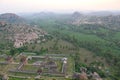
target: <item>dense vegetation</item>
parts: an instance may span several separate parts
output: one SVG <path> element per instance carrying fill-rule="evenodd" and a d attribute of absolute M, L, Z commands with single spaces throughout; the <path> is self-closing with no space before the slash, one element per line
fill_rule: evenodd
<path fill-rule="evenodd" d="M 92 71 L 92 70 L 97 71 L 99 72 L 102 77 L 108 77 L 113 80 L 117 80 L 120 79 L 120 69 L 119 71 L 120 63 L 120 45 L 119 47 L 120 41 L 119 35 L 120 36 L 119 28 L 117 25 L 118 29 L 117 30 L 113 29 L 117 24 L 117 22 L 113 23 L 109 28 L 109 23 L 105 22 L 106 24 L 107 25 L 95 24 L 83 24 L 77 25 L 71 24 L 67 21 L 74 20 L 73 17 L 71 19 L 70 16 L 62 15 L 62 18 L 61 15 L 57 16 L 55 14 L 54 18 L 53 16 L 44 16 L 44 18 L 39 16 L 39 18 L 32 18 L 32 23 L 37 24 L 42 28 L 49 32 L 50 33 L 54 35 L 54 36 L 69 42 L 75 45 L 79 52 L 79 48 L 81 47 L 93 52 L 94 52 L 95 55 L 100 57 L 105 58 L 106 61 L 108 66 L 109 66 L 108 71 L 110 72 L 109 75 L 105 74 L 105 72 L 103 72 L 95 68 L 93 70 L 91 66 L 84 65 L 86 64 L 78 62 L 80 59 L 79 55 L 78 57 L 79 53 L 76 54 L 75 59 L 75 67 L 76 71 L 80 72 L 79 67 L 81 66 L 85 66 Z M 107 18 L 108 17 L 104 17 L 103 20 L 106 20 Z M 100 64 L 96 62 L 92 64 Z M 118 18 L 113 17 L 114 19 L 114 20 Z M 93 20 L 94 22 L 94 18 L 93 16 Z M 110 28 L 111 27 L 113 28 Z"/>

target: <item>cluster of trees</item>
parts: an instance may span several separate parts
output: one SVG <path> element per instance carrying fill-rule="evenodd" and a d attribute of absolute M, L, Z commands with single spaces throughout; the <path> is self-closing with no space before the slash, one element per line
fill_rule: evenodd
<path fill-rule="evenodd" d="M 27 47 L 25 46 L 18 48 L 11 47 L 6 53 L 7 54 L 13 56 L 16 54 L 18 54 L 22 52 L 27 51 Z"/>
<path fill-rule="evenodd" d="M 84 29 L 81 29 L 80 25 L 79 27 L 73 26 L 75 27 L 70 26 L 69 28 L 71 29 L 67 30 L 69 29 L 65 29 L 60 31 L 57 30 L 52 33 L 55 34 L 56 37 L 62 38 L 62 39 L 72 43 L 73 44 L 78 48 L 81 47 L 85 48 L 95 53 L 96 53 L 97 57 L 98 56 L 104 57 L 109 65 L 112 66 L 113 70 L 111 72 L 110 78 L 112 75 L 112 79 L 116 79 L 116 80 L 120 78 L 119 75 L 120 77 L 120 72 L 119 70 L 120 64 L 119 60 L 120 62 L 120 56 L 119 52 L 120 53 L 119 49 L 120 47 L 115 44 L 117 43 L 113 43 L 115 42 L 111 39 L 111 36 L 114 36 L 115 32 L 103 27 L 102 28 L 106 30 L 106 31 L 108 30 L 108 32 L 104 32 L 99 30 L 101 29 L 98 28 L 101 28 L 101 27 L 97 28 L 95 28 L 95 25 L 85 25 L 85 27 L 83 26 Z M 95 38 L 88 40 L 86 40 L 90 38 L 88 38 L 82 39 L 82 37 L 78 35 L 82 34 L 80 33 L 85 34 L 82 36 L 86 37 L 89 36 L 94 37 L 90 35 L 94 35 L 98 37 L 97 39 L 93 39 Z M 77 70 L 75 71 L 79 71 L 79 68 L 82 64 L 82 66 L 86 66 L 83 64 L 77 62 L 79 61 L 75 61 L 76 65 L 75 65 Z M 92 32 L 90 33 L 86 32 L 86 28 L 89 32 L 91 29 L 94 30 L 96 32 L 98 33 L 94 33 Z M 101 73 L 104 73 L 100 71 L 98 73 L 102 74 L 100 75 L 104 77 L 105 77 L 105 75 Z M 110 33 L 111 31 L 112 33 L 112 34 Z M 101 34 L 105 33 L 104 34 L 104 35 Z M 78 56 L 77 53 L 76 55 Z M 76 59 L 78 58 L 77 56 Z M 109 40 L 110 39 L 112 40 Z"/>

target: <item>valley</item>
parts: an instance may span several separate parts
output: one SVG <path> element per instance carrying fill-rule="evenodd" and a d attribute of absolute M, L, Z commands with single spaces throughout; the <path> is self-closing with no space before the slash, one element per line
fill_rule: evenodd
<path fill-rule="evenodd" d="M 1 15 L 0 20 L 0 55 L 5 57 L 1 58 L 0 59 L 0 75 L 3 76 L 3 73 L 9 77 L 9 80 L 64 80 L 119 80 L 120 78 L 120 69 L 119 71 L 120 63 L 120 25 L 120 15 L 94 16 L 82 14 L 78 12 L 74 12 L 73 14 L 58 14 L 44 13 L 40 13 L 29 15 L 23 15 L 22 17 L 13 15 L 14 14 Z M 6 58 L 10 58 L 9 57 L 13 59 L 13 61 L 9 63 L 7 62 Z M 52 63 L 55 65 L 53 66 L 49 65 L 49 67 L 46 67 L 47 63 Z M 65 71 L 62 69 L 63 67 L 68 70 Z M 12 15 L 12 20 L 8 18 Z M 22 58 L 18 56 L 21 54 Z M 27 60 L 27 59 L 29 58 L 33 58 L 29 60 Z M 38 66 L 33 66 L 33 64 L 35 64 Z M 20 61 L 22 61 L 21 59 L 23 59 L 22 63 Z M 21 65 L 23 63 L 25 63 L 26 64 Z M 56 67 L 54 68 L 52 70 L 52 67 Z M 65 61 L 62 60 L 64 59 Z M 18 70 L 16 69 L 19 68 Z M 36 72 L 38 71 L 39 73 Z"/>

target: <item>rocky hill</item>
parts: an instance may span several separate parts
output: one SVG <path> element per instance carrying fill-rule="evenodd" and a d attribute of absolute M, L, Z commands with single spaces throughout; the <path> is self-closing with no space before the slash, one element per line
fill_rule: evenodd
<path fill-rule="evenodd" d="M 38 42 L 45 41 L 45 40 L 44 36 L 48 34 L 47 33 L 41 29 L 36 27 L 38 26 L 36 25 L 32 26 L 26 23 L 22 23 L 21 19 L 22 20 L 23 19 L 15 14 L 5 13 L 7 14 L 2 14 L 0 17 L 0 31 L 6 40 L 9 40 L 13 42 L 14 47 L 18 48 L 22 46 L 27 43 L 32 43 L 36 41 Z M 18 21 L 21 21 L 21 22 L 18 23 Z"/>
<path fill-rule="evenodd" d="M 85 15 L 81 15 L 75 14 L 73 13 L 72 17 L 70 22 L 69 23 L 74 25 L 78 25 L 78 26 L 82 24 L 98 24 L 103 26 L 107 28 L 109 28 L 115 30 L 120 30 L 120 25 L 119 27 L 120 23 L 120 15 L 109 15 L 105 16 L 107 15 L 103 16 L 95 16 Z M 77 18 L 73 17 L 73 16 L 77 16 Z"/>
<path fill-rule="evenodd" d="M 21 17 L 13 13 L 4 13 L 6 14 L 1 14 L 0 17 L 0 21 L 2 21 L 10 23 L 23 23 L 25 20 Z"/>

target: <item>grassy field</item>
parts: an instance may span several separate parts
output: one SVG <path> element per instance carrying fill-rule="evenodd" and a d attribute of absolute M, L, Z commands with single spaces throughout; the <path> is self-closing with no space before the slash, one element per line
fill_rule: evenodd
<path fill-rule="evenodd" d="M 80 62 L 87 64 L 85 65 L 89 65 L 93 62 L 97 62 L 96 61 L 98 62 L 102 62 L 107 68 L 108 66 L 108 65 L 106 61 L 105 62 L 105 58 L 96 56 L 94 53 L 83 48 L 80 48 L 79 52 L 80 58 Z"/>
<path fill-rule="evenodd" d="M 70 49 L 75 49 L 75 46 L 72 44 L 66 41 L 61 39 L 53 38 L 53 39 L 48 41 L 44 43 L 36 44 L 30 44 L 26 47 L 28 47 L 28 51 L 34 51 L 32 52 L 37 51 L 39 52 L 41 49 L 47 49 L 48 50 L 47 53 L 61 53 L 62 54 L 71 52 L 74 51 Z"/>

